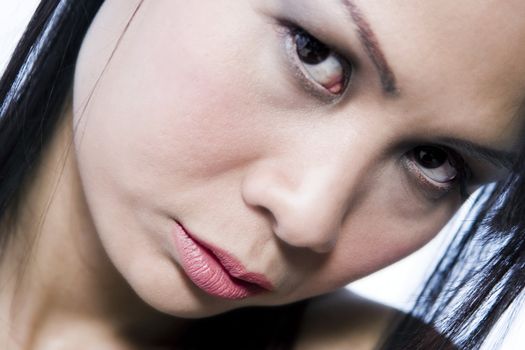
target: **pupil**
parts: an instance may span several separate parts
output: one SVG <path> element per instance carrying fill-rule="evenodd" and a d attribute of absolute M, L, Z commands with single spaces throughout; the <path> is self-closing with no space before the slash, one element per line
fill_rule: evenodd
<path fill-rule="evenodd" d="M 447 160 L 448 156 L 447 152 L 441 149 L 433 147 L 424 146 L 416 148 L 415 153 L 417 162 L 421 164 L 424 167 L 430 169 L 434 169 L 439 167 L 443 165 Z"/>
<path fill-rule="evenodd" d="M 304 63 L 313 65 L 318 64 L 325 60 L 330 54 L 330 49 L 325 45 L 304 31 L 299 31 L 295 36 L 296 43 L 297 53 L 299 57 Z"/>

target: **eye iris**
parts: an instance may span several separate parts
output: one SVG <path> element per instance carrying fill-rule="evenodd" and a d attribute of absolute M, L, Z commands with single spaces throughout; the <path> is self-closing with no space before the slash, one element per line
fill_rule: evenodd
<path fill-rule="evenodd" d="M 310 35 L 302 31 L 296 34 L 295 38 L 298 57 L 305 63 L 314 65 L 320 63 L 327 59 L 330 54 L 331 50 L 325 45 Z"/>
<path fill-rule="evenodd" d="M 417 162 L 422 166 L 428 169 L 435 169 L 440 167 L 444 165 L 448 158 L 448 154 L 445 151 L 435 147 L 420 147 L 415 150 L 415 157 Z"/>

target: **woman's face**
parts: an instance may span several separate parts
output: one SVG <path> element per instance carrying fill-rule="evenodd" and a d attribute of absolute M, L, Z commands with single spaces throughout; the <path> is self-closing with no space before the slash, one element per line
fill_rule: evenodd
<path fill-rule="evenodd" d="M 394 262 L 422 246 L 436 234 L 462 202 L 464 192 L 505 175 L 506 158 L 517 146 L 523 123 L 519 116 L 525 89 L 525 43 L 524 1 L 458 1 L 241 0 L 186 1 L 164 0 L 106 0 L 86 39 L 78 63 L 74 93 L 76 155 L 89 210 L 99 237 L 112 262 L 139 295 L 157 309 L 178 316 L 199 317 L 247 305 L 274 305 L 328 292 Z M 255 294 L 254 281 L 271 290 Z"/>

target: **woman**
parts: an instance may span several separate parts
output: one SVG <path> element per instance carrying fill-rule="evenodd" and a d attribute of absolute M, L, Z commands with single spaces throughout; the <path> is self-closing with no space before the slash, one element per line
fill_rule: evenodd
<path fill-rule="evenodd" d="M 128 349 L 229 347 L 234 348 L 447 348 L 452 340 L 461 348 L 476 348 L 523 288 L 523 241 L 523 114 L 525 94 L 525 25 L 521 19 L 525 6 L 521 1 L 478 2 L 384 1 L 224 1 L 112 0 L 102 1 L 46 0 L 41 3 L 0 84 L 1 111 L 0 142 L 2 264 L 1 268 L 3 333 L 1 339 L 6 348 Z M 460 232 L 425 288 L 413 314 L 399 323 L 395 312 L 336 290 L 409 254 L 430 240 L 474 189 L 497 180 L 498 185 L 481 197 L 481 208 L 474 224 Z"/>

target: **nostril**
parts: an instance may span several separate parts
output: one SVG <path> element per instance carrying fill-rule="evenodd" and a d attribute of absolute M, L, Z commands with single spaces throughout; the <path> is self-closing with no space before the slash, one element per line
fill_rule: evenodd
<path fill-rule="evenodd" d="M 252 206 L 252 208 L 267 220 L 271 225 L 272 229 L 274 229 L 275 228 L 277 224 L 277 220 L 274 214 L 273 214 L 271 210 L 264 206 L 260 205 L 255 205 L 257 206 Z"/>
<path fill-rule="evenodd" d="M 268 226 L 279 240 L 288 245 L 299 248 L 305 248 L 317 253 L 326 253 L 332 250 L 335 245 L 342 221 L 341 214 L 344 210 L 342 195 L 334 195 L 332 191 L 328 190 L 339 177 L 335 174 L 323 168 L 316 167 L 310 168 L 307 172 L 303 166 L 301 176 L 293 176 L 289 166 L 277 167 L 273 164 L 266 163 L 253 168 L 245 174 L 242 183 L 242 194 L 243 200 L 248 207 L 265 219 Z"/>
<path fill-rule="evenodd" d="M 327 225 L 327 222 L 323 222 L 319 216 L 297 215 L 290 215 L 286 217 L 278 218 L 277 219 L 273 228 L 274 233 L 277 237 L 288 245 L 299 248 L 303 248 L 311 250 L 317 253 L 329 253 L 335 246 L 338 238 L 339 228 L 332 225 Z"/>

